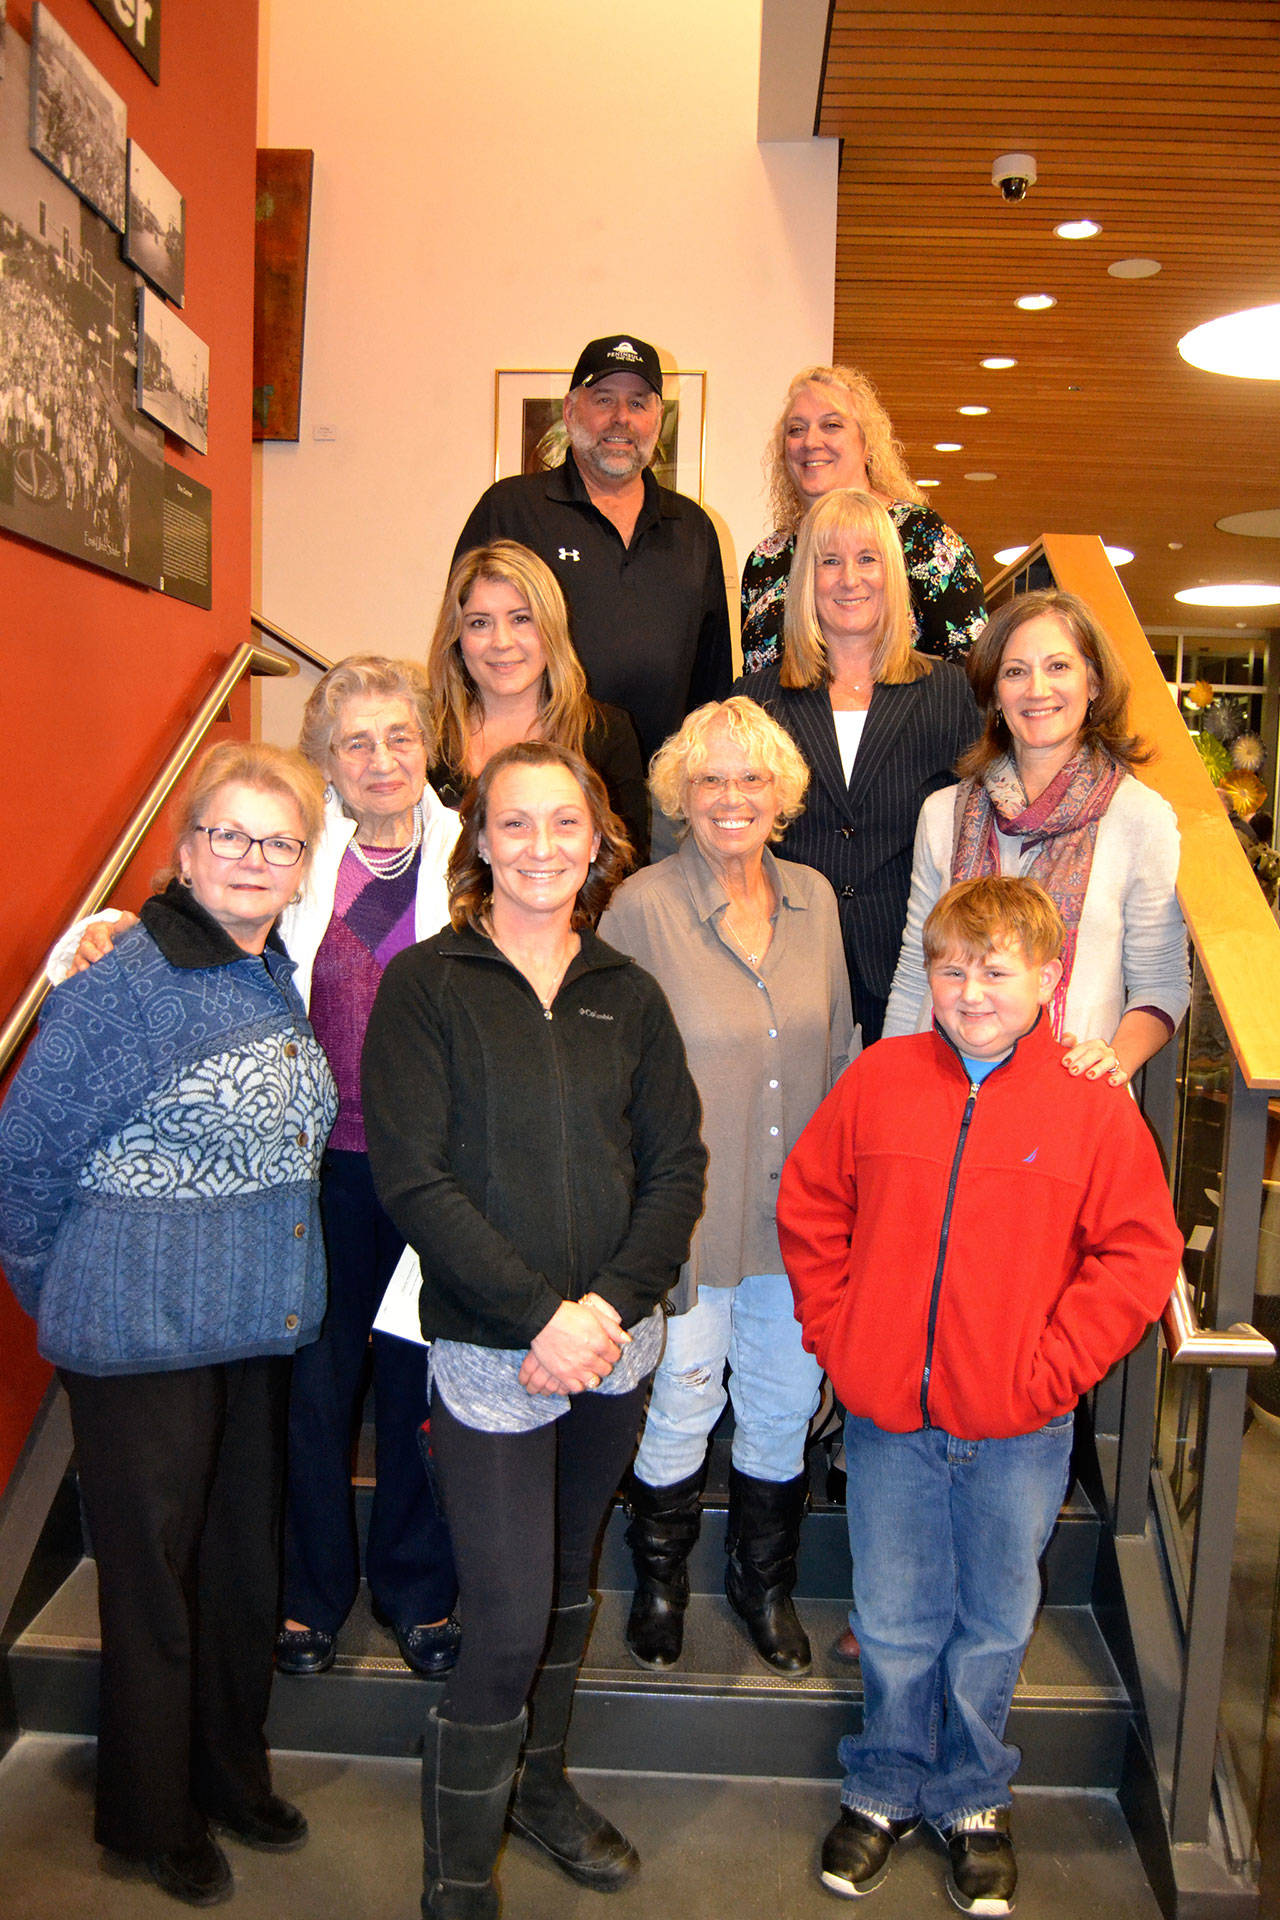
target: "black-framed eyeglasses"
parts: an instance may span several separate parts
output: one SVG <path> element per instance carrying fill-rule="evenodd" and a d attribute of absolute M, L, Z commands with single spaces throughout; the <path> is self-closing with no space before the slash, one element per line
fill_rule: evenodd
<path fill-rule="evenodd" d="M 195 829 L 207 835 L 211 851 L 215 857 L 229 861 L 241 860 L 255 846 L 260 848 L 265 862 L 273 867 L 286 868 L 297 865 L 306 848 L 307 841 L 291 836 L 281 835 L 255 837 L 235 828 L 197 825 Z"/>

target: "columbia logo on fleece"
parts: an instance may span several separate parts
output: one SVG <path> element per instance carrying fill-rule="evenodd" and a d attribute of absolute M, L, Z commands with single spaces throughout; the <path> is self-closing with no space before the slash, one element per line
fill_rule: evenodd
<path fill-rule="evenodd" d="M 613 1022 L 615 1016 L 611 1013 L 598 1011 L 585 1006 L 580 1006 L 578 1010 L 580 1015 L 589 1019 L 609 1022 Z"/>

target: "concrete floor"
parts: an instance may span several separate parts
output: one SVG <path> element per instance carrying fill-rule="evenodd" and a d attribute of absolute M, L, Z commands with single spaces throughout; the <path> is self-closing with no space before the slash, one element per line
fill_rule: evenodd
<path fill-rule="evenodd" d="M 517 1840 L 508 1843 L 499 1871 L 506 1920 L 734 1920 L 819 1920 L 842 1911 L 815 1878 L 819 1840 L 837 1812 L 836 1785 L 680 1775 L 580 1773 L 579 1784 L 635 1840 L 645 1864 L 637 1881 L 603 1905 L 599 1895 L 577 1888 Z M 239 1920 L 416 1920 L 421 1889 L 417 1763 L 283 1752 L 275 1756 L 276 1785 L 307 1812 L 311 1842 L 296 1855 L 271 1857 L 226 1843 L 237 1884 L 233 1910 Z M 8 1920 L 171 1920 L 182 1909 L 145 1879 L 113 1876 L 91 1837 L 94 1743 L 85 1739 L 26 1734 L 0 1764 L 0 1913 Z M 1158 1920 L 1158 1908 L 1141 1872 L 1121 1814 L 1109 1794 L 1042 1790 L 1019 1794 L 1015 1813 L 1021 1876 L 1019 1908 L 1050 1920 Z M 906 1844 L 874 1906 L 881 1920 L 924 1920 L 955 1912 L 945 1892 L 942 1848 L 920 1834 Z"/>

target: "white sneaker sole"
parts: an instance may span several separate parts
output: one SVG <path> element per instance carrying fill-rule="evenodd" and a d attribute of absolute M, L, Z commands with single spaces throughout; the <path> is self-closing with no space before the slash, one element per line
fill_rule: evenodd
<path fill-rule="evenodd" d="M 948 1893 L 954 1905 L 966 1914 L 981 1916 L 1001 1916 L 1009 1914 L 1015 1909 L 1014 1897 L 983 1897 L 972 1899 L 961 1894 L 949 1874 L 946 1883 Z"/>

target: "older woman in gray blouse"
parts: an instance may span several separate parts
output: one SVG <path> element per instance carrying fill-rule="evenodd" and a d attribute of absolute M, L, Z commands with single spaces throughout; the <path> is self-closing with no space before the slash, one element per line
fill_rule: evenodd
<path fill-rule="evenodd" d="M 709 1436 L 725 1404 L 725 1361 L 735 1413 L 725 1591 L 765 1662 L 780 1674 L 799 1675 L 810 1667 L 810 1645 L 792 1602 L 799 1528 L 804 1506 L 804 1444 L 820 1388 L 820 1369 L 803 1349 L 773 1215 L 785 1155 L 849 1058 L 853 1023 L 837 908 L 829 883 L 810 868 L 776 859 L 768 846 L 802 807 L 809 770 L 789 735 L 754 702 L 740 696 L 697 709 L 654 758 L 650 780 L 656 802 L 684 831 L 676 854 L 625 881 L 600 924 L 602 937 L 638 960 L 662 985 L 676 1018 L 703 1105 L 703 1136 L 709 1152 L 706 1204 L 680 1284 L 631 1482 L 629 1534 L 639 1580 L 626 1634 L 631 1653 L 645 1667 L 667 1668 L 679 1658 L 688 1592 L 687 1557 L 697 1537 Z"/>

